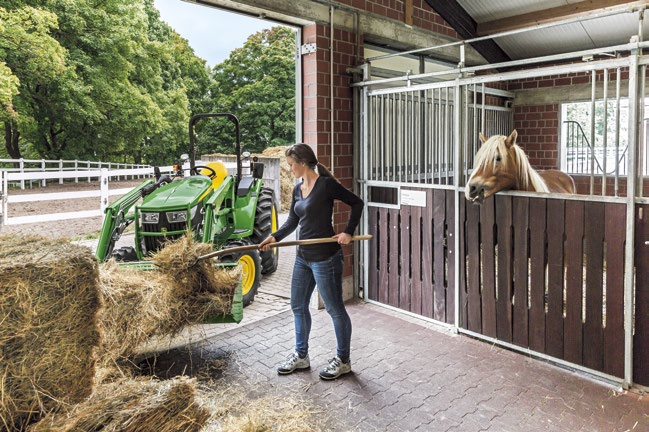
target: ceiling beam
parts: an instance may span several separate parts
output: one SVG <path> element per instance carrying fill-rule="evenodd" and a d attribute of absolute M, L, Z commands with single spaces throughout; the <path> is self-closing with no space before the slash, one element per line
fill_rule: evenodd
<path fill-rule="evenodd" d="M 345 5 L 338 1 L 318 0 L 184 0 L 184 1 L 231 11 L 286 24 L 302 26 L 317 23 L 329 25 L 330 13 L 330 7 L 334 7 L 334 23 L 335 27 L 358 33 L 362 36 L 364 42 L 384 45 L 398 51 L 404 51 L 447 44 L 456 40 L 415 26 L 411 27 L 400 21 L 391 19 Z M 431 50 L 429 56 L 454 64 L 459 61 L 459 50 L 457 45 Z M 473 49 L 467 49 L 465 55 L 465 61 L 467 65 L 480 65 L 486 63 L 486 59 Z M 354 24 L 357 19 L 358 27 Z"/>
<path fill-rule="evenodd" d="M 439 15 L 464 39 L 472 39 L 477 37 L 477 24 L 474 20 L 456 0 L 426 0 L 426 3 Z M 497 63 L 511 61 L 511 58 L 492 40 L 486 40 L 469 43 L 471 46 L 490 63 Z"/>
<path fill-rule="evenodd" d="M 647 6 L 649 1 L 645 0 L 640 1 L 618 0 L 586 0 L 580 2 L 533 12 L 523 14 L 486 22 L 477 25 L 477 32 L 476 36 L 483 36 L 545 24 L 581 18 L 593 18 L 603 13 L 628 12 Z"/>

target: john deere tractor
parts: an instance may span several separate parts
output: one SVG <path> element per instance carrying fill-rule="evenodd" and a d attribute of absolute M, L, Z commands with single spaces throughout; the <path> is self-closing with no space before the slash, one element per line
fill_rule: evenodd
<path fill-rule="evenodd" d="M 263 186 L 262 178 L 264 165 L 248 158 L 247 176 L 242 174 L 243 168 L 238 118 L 231 113 L 204 113 L 192 116 L 189 122 L 189 154 L 182 157 L 185 161 L 184 168 L 179 165 L 173 175 L 161 175 L 158 168 L 154 179 L 147 180 L 106 208 L 104 221 L 96 253 L 100 262 L 114 257 L 117 261 L 142 261 L 163 247 L 166 242 L 184 236 L 189 229 L 196 241 L 214 244 L 217 249 L 257 244 L 277 229 L 278 217 L 274 191 Z M 221 162 L 197 162 L 194 130 L 197 122 L 203 118 L 225 118 L 235 125 L 236 175 L 229 175 L 226 166 Z M 260 284 L 262 274 L 274 272 L 278 264 L 277 248 L 267 252 L 260 252 L 255 250 L 221 256 L 221 262 L 238 262 L 243 269 L 242 286 L 243 306 L 252 302 Z M 115 249 L 115 244 L 127 227 L 134 223 L 134 245 Z"/>

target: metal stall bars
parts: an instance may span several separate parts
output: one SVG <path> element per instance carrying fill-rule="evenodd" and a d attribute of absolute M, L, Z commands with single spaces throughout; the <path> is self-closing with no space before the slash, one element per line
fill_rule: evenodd
<path fill-rule="evenodd" d="M 509 93 L 488 96 L 490 89 L 522 80 L 538 80 L 551 76 L 581 74 L 594 77 L 610 70 L 629 70 L 631 107 L 638 105 L 637 84 L 645 72 L 632 57 L 471 77 L 459 77 L 452 81 L 392 88 L 376 87 L 391 80 L 360 83 L 362 129 L 361 140 L 363 192 L 369 206 L 365 222 L 377 240 L 367 247 L 366 285 L 369 300 L 437 321 L 471 335 L 627 385 L 633 382 L 631 357 L 640 351 L 630 349 L 634 337 L 631 328 L 633 296 L 633 228 L 623 221 L 635 215 L 635 181 L 628 182 L 628 197 L 539 195 L 517 192 L 500 194 L 482 209 L 466 205 L 460 193 L 471 168 L 470 158 L 477 151 L 476 129 L 497 128 L 504 136 L 526 118 L 500 125 L 488 112 L 507 112 L 512 100 L 516 116 L 526 112 Z M 630 109 L 629 129 L 637 130 L 637 110 Z M 487 96 L 502 100 L 497 109 L 488 109 Z M 460 303 L 460 322 L 455 322 L 451 309 Z M 423 134 L 410 134 L 412 125 L 424 127 Z M 630 150 L 635 149 L 637 138 L 629 137 Z M 540 60 L 557 62 L 561 56 L 551 56 Z M 632 167 L 636 151 L 628 151 Z M 452 258 L 458 243 L 459 260 Z M 601 180 L 602 191 L 606 191 L 606 179 Z M 587 222 L 603 219 L 604 225 Z M 636 179 L 633 167 L 628 177 Z M 611 135 L 620 136 L 619 128 Z"/>

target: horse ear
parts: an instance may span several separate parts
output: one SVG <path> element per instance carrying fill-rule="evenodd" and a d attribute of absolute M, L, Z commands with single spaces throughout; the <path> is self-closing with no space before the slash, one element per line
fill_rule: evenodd
<path fill-rule="evenodd" d="M 482 143 L 484 143 L 488 140 L 487 139 L 483 134 L 481 131 L 479 134 L 479 138 Z"/>
<path fill-rule="evenodd" d="M 505 143 L 506 144 L 508 148 L 515 144 L 516 144 L 517 135 L 517 131 L 515 130 L 513 130 L 511 134 L 506 138 Z"/>

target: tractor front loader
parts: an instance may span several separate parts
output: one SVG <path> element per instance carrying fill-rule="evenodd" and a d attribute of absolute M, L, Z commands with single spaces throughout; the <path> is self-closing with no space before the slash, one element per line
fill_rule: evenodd
<path fill-rule="evenodd" d="M 263 186 L 263 165 L 254 158 L 250 162 L 249 176 L 243 176 L 239 124 L 237 117 L 229 113 L 204 113 L 192 116 L 189 122 L 190 154 L 180 157 L 187 162 L 184 168 L 179 167 L 173 175 L 163 175 L 156 169 L 156 180 L 147 180 L 106 208 L 103 225 L 96 253 L 97 258 L 102 262 L 110 258 L 123 262 L 143 261 L 162 248 L 167 241 L 174 240 L 190 231 L 196 241 L 214 244 L 216 249 L 257 244 L 278 228 L 278 215 L 274 191 Z M 235 175 L 229 175 L 226 166 L 220 161 L 203 163 L 196 160 L 196 152 L 194 128 L 198 121 L 207 118 L 224 118 L 233 123 L 236 131 L 235 150 L 237 158 Z M 238 262 L 242 267 L 242 290 L 244 306 L 252 302 L 260 284 L 262 274 L 274 272 L 278 264 L 278 249 L 265 252 L 255 250 L 223 255 L 220 262 Z M 115 249 L 115 244 L 130 224 L 134 225 L 134 245 Z"/>

